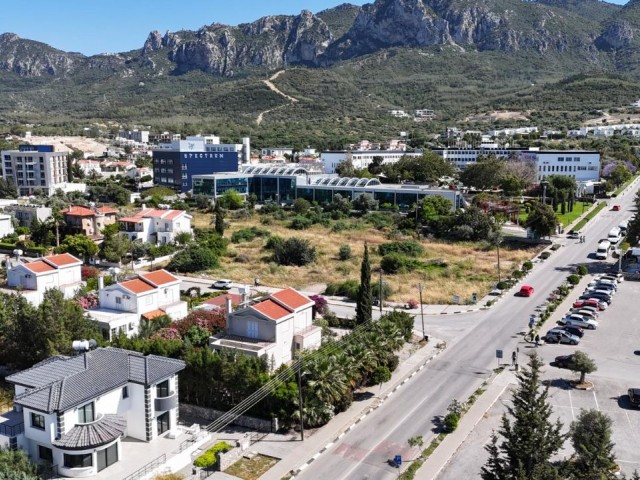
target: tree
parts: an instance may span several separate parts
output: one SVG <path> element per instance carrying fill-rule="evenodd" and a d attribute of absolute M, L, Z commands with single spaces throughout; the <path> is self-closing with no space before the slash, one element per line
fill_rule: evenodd
<path fill-rule="evenodd" d="M 358 290 L 357 298 L 356 315 L 355 319 L 357 324 L 362 324 L 370 322 L 372 319 L 372 313 L 373 301 L 371 285 L 371 270 L 369 260 L 368 246 L 365 242 L 364 252 L 361 267 L 360 284 Z"/>
<path fill-rule="evenodd" d="M 13 180 L 7 180 L 3 178 L 0 178 L 0 198 L 17 198 L 18 194 L 17 187 Z"/>
<path fill-rule="evenodd" d="M 110 262 L 121 262 L 126 255 L 132 251 L 133 243 L 126 235 L 120 235 L 118 224 L 112 224 L 104 227 L 103 232 L 104 237 L 100 249 L 100 257 Z"/>
<path fill-rule="evenodd" d="M 506 161 L 492 156 L 487 157 L 479 157 L 477 162 L 466 167 L 460 174 L 460 180 L 464 185 L 481 190 L 486 190 L 500 185 L 502 179 L 506 173 Z"/>
<path fill-rule="evenodd" d="M 520 160 L 516 158 L 511 158 L 506 162 L 505 169 L 505 176 L 516 178 L 520 183 L 523 189 L 528 188 L 536 182 L 537 178 L 536 166 L 535 162 L 527 160 Z"/>
<path fill-rule="evenodd" d="M 632 173 L 630 171 L 627 166 L 621 163 L 616 166 L 610 173 L 608 177 L 611 181 L 613 181 L 616 186 L 619 186 L 623 184 L 627 181 L 632 177 Z"/>
<path fill-rule="evenodd" d="M 431 152 L 425 152 L 422 156 L 418 157 L 404 155 L 396 163 L 383 164 L 383 172 L 387 182 L 395 182 L 405 180 L 422 183 L 437 181 L 440 178 L 444 176 L 451 176 L 455 174 L 455 169 L 451 163 L 435 153 Z"/>
<path fill-rule="evenodd" d="M 274 242 L 273 249 L 274 260 L 281 265 L 287 265 L 304 266 L 316 260 L 316 252 L 315 247 L 311 246 L 308 240 L 299 238 L 289 238 L 281 242 Z"/>
<path fill-rule="evenodd" d="M 297 214 L 304 214 L 310 209 L 311 205 L 309 201 L 303 198 L 297 198 L 293 204 L 293 211 Z"/>
<path fill-rule="evenodd" d="M 2 448 L 0 451 L 0 480 L 37 480 L 40 478 L 37 474 L 35 465 L 30 462 L 24 450 L 19 449 L 17 450 L 6 449 Z"/>
<path fill-rule="evenodd" d="M 557 224 L 557 220 L 553 210 L 549 205 L 535 204 L 532 210 L 529 214 L 525 222 L 525 226 L 533 231 L 537 236 L 542 237 L 549 236 L 554 233 Z"/>
<path fill-rule="evenodd" d="M 219 236 L 224 236 L 224 215 L 222 207 L 220 202 L 216 202 L 214 209 L 215 215 L 214 217 L 215 231 Z"/>
<path fill-rule="evenodd" d="M 341 177 L 356 177 L 356 170 L 351 160 L 343 160 L 336 165 L 335 170 L 337 174 Z"/>
<path fill-rule="evenodd" d="M 372 175 L 378 175 L 382 173 L 383 169 L 383 157 L 381 156 L 373 156 L 372 161 L 368 166 L 367 169 Z"/>
<path fill-rule="evenodd" d="M 217 200 L 216 204 L 220 203 L 222 207 L 227 209 L 234 210 L 241 209 L 244 205 L 244 200 L 241 194 L 237 190 L 231 189 L 224 192 L 222 196 Z"/>
<path fill-rule="evenodd" d="M 218 264 L 218 257 L 211 249 L 197 243 L 191 244 L 181 250 L 173 257 L 167 267 L 168 270 L 180 272 L 195 272 L 215 268 Z"/>
<path fill-rule="evenodd" d="M 581 373 L 580 374 L 579 384 L 583 384 L 585 382 L 586 374 L 592 373 L 596 371 L 597 367 L 593 359 L 592 359 L 585 353 L 581 351 L 577 350 L 574 354 L 572 362 L 569 363 L 568 368 L 573 371 Z"/>
<path fill-rule="evenodd" d="M 575 460 L 571 465 L 571 478 L 578 480 L 613 480 L 617 478 L 613 471 L 616 465 L 613 451 L 612 432 L 612 421 L 610 417 L 595 409 L 581 410 L 577 419 L 571 424 L 570 431 L 571 442 L 576 453 Z"/>
<path fill-rule="evenodd" d="M 370 193 L 363 193 L 356 197 L 356 199 L 352 203 L 353 208 L 363 213 L 368 212 L 377 208 L 377 202 Z"/>
<path fill-rule="evenodd" d="M 428 222 L 443 216 L 449 216 L 452 212 L 452 201 L 441 195 L 429 195 L 424 198 L 420 204 L 420 216 L 424 222 Z"/>
<path fill-rule="evenodd" d="M 512 404 L 507 406 L 507 413 L 503 415 L 500 429 L 493 433 L 490 444 L 485 448 L 489 454 L 489 459 L 481 471 L 481 477 L 485 480 L 543 480 L 559 478 L 557 469 L 549 460 L 562 447 L 565 437 L 561 432 L 562 426 L 558 419 L 555 423 L 551 422 L 552 409 L 548 399 L 548 386 L 541 387 L 540 369 L 544 364 L 535 352 L 529 356 L 528 366 L 517 372 L 518 386 L 513 396 Z M 498 435 L 503 439 L 499 444 Z"/>
<path fill-rule="evenodd" d="M 522 194 L 522 191 L 525 186 L 521 179 L 515 176 L 510 174 L 506 174 L 500 181 L 500 188 L 503 190 L 503 194 L 507 196 L 517 196 Z"/>
<path fill-rule="evenodd" d="M 81 259 L 86 259 L 94 256 L 98 253 L 99 248 L 94 241 L 83 233 L 78 233 L 80 234 L 66 236 L 60 246 L 55 249 L 56 253 L 69 253 Z"/>

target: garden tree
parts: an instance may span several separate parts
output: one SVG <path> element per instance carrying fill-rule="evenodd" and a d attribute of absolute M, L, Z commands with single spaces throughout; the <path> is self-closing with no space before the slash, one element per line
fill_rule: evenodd
<path fill-rule="evenodd" d="M 369 173 L 375 176 L 381 174 L 383 171 L 383 157 L 381 156 L 373 156 L 372 161 L 368 166 L 367 169 Z"/>
<path fill-rule="evenodd" d="M 549 205 L 535 204 L 528 216 L 525 222 L 525 227 L 530 228 L 537 236 L 541 237 L 550 236 L 555 230 L 557 224 L 557 220 L 554 212 Z"/>
<path fill-rule="evenodd" d="M 24 450 L 20 449 L 12 450 L 10 449 L 0 448 L 0 480 L 39 480 L 41 477 L 37 475 L 36 465 L 31 463 Z"/>
<path fill-rule="evenodd" d="M 457 210 L 453 215 L 441 218 L 436 222 L 434 222 L 434 229 L 438 235 L 443 236 L 457 240 L 487 240 L 496 227 L 495 222 L 491 216 L 477 207 L 473 205 L 463 210 Z"/>
<path fill-rule="evenodd" d="M 511 158 L 506 162 L 505 169 L 505 177 L 513 177 L 518 180 L 523 189 L 527 189 L 537 181 L 537 175 L 535 162 L 526 160 L 520 160 L 516 158 Z"/>
<path fill-rule="evenodd" d="M 420 202 L 420 217 L 423 222 L 429 222 L 437 219 L 440 217 L 452 215 L 452 201 L 441 195 L 428 195 Z"/>
<path fill-rule="evenodd" d="M 244 200 L 241 194 L 237 190 L 231 189 L 224 192 L 222 196 L 217 199 L 216 204 L 220 204 L 224 208 L 232 210 L 236 210 L 244 207 Z"/>
<path fill-rule="evenodd" d="M 55 253 L 69 253 L 81 259 L 86 259 L 94 256 L 98 253 L 99 248 L 94 241 L 83 233 L 81 233 L 74 235 L 67 235 L 64 239 L 60 246 L 55 249 Z"/>
<path fill-rule="evenodd" d="M 167 315 L 163 315 L 152 319 L 147 319 L 143 317 L 140 320 L 138 331 L 137 335 L 141 338 L 149 338 L 160 330 L 167 327 L 171 325 L 172 319 Z"/>
<path fill-rule="evenodd" d="M 274 261 L 280 265 L 286 265 L 303 266 L 315 261 L 316 257 L 316 250 L 307 239 L 295 238 L 289 238 L 280 242 L 274 241 L 272 247 Z"/>
<path fill-rule="evenodd" d="M 90 199 L 95 202 L 116 203 L 121 206 L 124 206 L 130 203 L 130 198 L 131 192 L 114 181 L 109 181 L 102 185 L 96 185 L 89 188 Z"/>
<path fill-rule="evenodd" d="M 324 206 L 324 212 L 338 212 L 347 215 L 351 212 L 353 206 L 351 201 L 341 195 L 337 193 L 334 196 L 332 202 Z"/>
<path fill-rule="evenodd" d="M 180 272 L 194 272 L 206 270 L 214 268 L 218 266 L 218 255 L 212 250 L 206 246 L 197 243 L 188 245 L 182 250 L 178 251 L 168 264 L 167 269 L 171 271 Z"/>
<path fill-rule="evenodd" d="M 47 222 L 42 222 L 37 219 L 37 217 L 34 217 L 31 224 L 30 229 L 30 238 L 37 246 L 48 247 L 52 246 L 55 242 L 55 235 L 52 230 L 51 225 Z"/>
<path fill-rule="evenodd" d="M 18 192 L 16 184 L 11 179 L 7 180 L 3 178 L 0 178 L 0 198 L 18 198 Z"/>
<path fill-rule="evenodd" d="M 357 176 L 356 174 L 356 170 L 351 160 L 343 160 L 336 165 L 335 170 L 337 174 L 341 177 L 353 177 Z"/>
<path fill-rule="evenodd" d="M 510 174 L 505 174 L 507 175 L 503 176 L 499 183 L 500 188 L 503 190 L 503 194 L 507 196 L 517 196 L 521 195 L 525 185 L 520 178 Z"/>
<path fill-rule="evenodd" d="M 506 161 L 492 156 L 487 157 L 479 157 L 476 163 L 467 166 L 460 174 L 460 180 L 464 185 L 481 190 L 486 190 L 500 185 L 502 179 L 506 173 Z"/>
<path fill-rule="evenodd" d="M 568 368 L 573 371 L 581 373 L 580 374 L 579 384 L 583 384 L 585 382 L 586 374 L 592 373 L 596 371 L 597 367 L 593 359 L 592 359 L 585 353 L 581 351 L 577 350 L 574 354 L 572 362 L 569 363 Z"/>
<path fill-rule="evenodd" d="M 185 245 L 191 242 L 192 238 L 193 238 L 191 233 L 189 232 L 183 231 L 175 235 L 175 243 L 176 243 L 180 245 Z M 135 242 L 136 243 L 140 244 L 138 243 L 140 242 Z"/>
<path fill-rule="evenodd" d="M 125 235 L 119 235 L 119 224 L 111 224 L 104 227 L 102 232 L 104 236 L 103 241 L 100 247 L 100 257 L 110 262 L 121 262 L 127 253 L 130 253 L 132 249 L 132 241 Z"/>
<path fill-rule="evenodd" d="M 307 212 L 311 207 L 311 203 L 307 200 L 303 198 L 298 198 L 294 201 L 293 206 L 293 211 L 297 214 L 303 214 Z"/>
<path fill-rule="evenodd" d="M 612 421 L 610 417 L 595 409 L 581 410 L 577 419 L 571 424 L 570 431 L 571 442 L 575 451 L 575 461 L 570 463 L 571 479 L 580 480 L 613 480 L 618 478 L 613 469 L 616 467 L 615 456 L 613 452 L 612 431 Z"/>
<path fill-rule="evenodd" d="M 622 185 L 632 177 L 632 173 L 630 171 L 627 166 L 621 163 L 616 166 L 609 174 L 608 179 L 610 180 L 618 187 Z"/>
<path fill-rule="evenodd" d="M 366 213 L 373 210 L 377 210 L 378 203 L 371 194 L 367 193 L 361 193 L 352 203 L 353 208 L 363 213 Z"/>
<path fill-rule="evenodd" d="M 492 434 L 491 443 L 485 448 L 489 454 L 489 459 L 481 471 L 481 477 L 485 480 L 546 480 L 560 478 L 556 467 L 549 460 L 562 447 L 565 437 L 561 432 L 562 426 L 558 419 L 554 424 L 551 419 L 552 410 L 548 400 L 548 386 L 542 387 L 540 373 L 543 362 L 535 352 L 529 355 L 528 366 L 517 372 L 518 386 L 513 395 L 512 405 L 507 405 L 507 414 L 503 414 L 500 429 Z M 498 434 L 503 442 L 499 443 Z"/>
<path fill-rule="evenodd" d="M 356 311 L 356 315 L 355 319 L 357 324 L 361 325 L 370 322 L 372 319 L 372 311 L 373 301 L 371 285 L 371 269 L 369 261 L 368 245 L 365 242 L 363 258 L 361 265 L 360 285 L 358 289 Z"/>
<path fill-rule="evenodd" d="M 224 226 L 224 215 L 222 207 L 220 202 L 216 202 L 214 209 L 214 230 L 218 235 L 223 236 L 225 227 Z"/>
<path fill-rule="evenodd" d="M 418 157 L 404 155 L 396 163 L 383 164 L 383 172 L 387 183 L 395 183 L 399 181 L 406 180 L 420 183 L 433 182 L 444 176 L 453 176 L 455 173 L 455 169 L 451 163 L 435 153 L 431 152 L 425 152 L 422 156 Z"/>
<path fill-rule="evenodd" d="M 575 195 L 576 190 L 577 186 L 575 178 L 565 175 L 551 175 L 546 179 L 549 184 L 549 186 L 547 190 L 547 194 L 553 195 L 555 192 L 559 192 L 563 191 L 572 196 Z"/>

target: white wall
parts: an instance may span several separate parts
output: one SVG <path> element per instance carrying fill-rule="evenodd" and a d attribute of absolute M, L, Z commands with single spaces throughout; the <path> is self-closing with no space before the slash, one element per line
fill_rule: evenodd
<path fill-rule="evenodd" d="M 58 272 L 59 277 L 58 282 L 59 285 L 63 285 L 79 283 L 81 280 L 81 265 L 66 267 L 59 267 Z"/>
<path fill-rule="evenodd" d="M 346 152 L 321 152 L 320 156 L 320 160 L 324 165 L 324 172 L 327 174 L 332 174 L 337 173 L 335 169 L 338 164 L 346 159 Z"/>
<path fill-rule="evenodd" d="M 145 414 L 144 399 L 144 386 L 139 384 L 129 383 L 129 396 L 130 394 L 129 408 L 127 411 L 122 413 L 127 418 L 127 434 L 132 437 L 146 442 Z"/>

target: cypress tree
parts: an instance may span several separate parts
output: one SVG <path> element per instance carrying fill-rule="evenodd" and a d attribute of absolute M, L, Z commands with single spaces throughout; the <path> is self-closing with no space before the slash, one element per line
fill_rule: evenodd
<path fill-rule="evenodd" d="M 214 209 L 215 213 L 215 232 L 221 236 L 225 235 L 224 234 L 224 217 L 222 209 L 219 202 L 217 201 Z"/>
<path fill-rule="evenodd" d="M 493 434 L 491 443 L 485 448 L 489 455 L 488 462 L 481 468 L 481 477 L 485 480 L 550 480 L 560 478 L 557 469 L 549 460 L 562 447 L 565 437 L 561 432 L 562 426 L 558 419 L 554 424 L 550 419 L 552 410 L 548 400 L 548 386 L 541 389 L 540 369 L 543 363 L 535 352 L 530 355 L 528 366 L 517 374 L 519 385 L 513 396 L 512 405 L 507 407 L 507 414 L 503 415 L 501 428 L 497 431 L 504 441 L 498 445 L 498 435 Z"/>
<path fill-rule="evenodd" d="M 356 318 L 356 324 L 363 324 L 372 320 L 372 309 L 373 305 L 371 285 L 371 270 L 369 261 L 368 246 L 365 242 L 365 247 L 361 267 L 361 277 L 357 295 Z"/>
<path fill-rule="evenodd" d="M 582 410 L 576 421 L 571 424 L 571 441 L 576 453 L 576 460 L 573 464 L 572 478 L 584 480 L 614 480 L 616 476 L 613 469 L 616 465 L 613 449 L 614 444 L 611 440 L 612 432 L 612 419 L 605 414 L 593 408 L 589 410 Z"/>

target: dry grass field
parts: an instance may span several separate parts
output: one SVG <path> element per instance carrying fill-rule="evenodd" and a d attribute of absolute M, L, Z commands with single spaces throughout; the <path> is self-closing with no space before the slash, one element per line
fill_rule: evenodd
<path fill-rule="evenodd" d="M 237 230 L 254 226 L 284 238 L 295 237 L 307 239 L 317 250 L 317 262 L 304 267 L 280 266 L 270 260 L 270 252 L 264 249 L 266 238 L 257 238 L 249 242 L 230 243 L 227 256 L 221 259 L 221 267 L 208 273 L 213 277 L 226 277 L 251 284 L 257 276 L 264 285 L 279 287 L 291 286 L 303 290 L 349 279 L 359 280 L 359 270 L 365 242 L 369 244 L 373 281 L 377 280 L 377 271 L 380 264 L 379 245 L 390 241 L 388 233 L 365 224 L 356 229 L 335 232 L 317 224 L 306 230 L 298 231 L 286 228 L 287 221 L 275 221 L 270 225 L 260 225 L 260 216 L 256 215 L 249 219 L 230 220 L 231 225 L 224 234 L 228 238 Z M 452 303 L 452 295 L 459 295 L 462 301 L 469 301 L 473 292 L 482 298 L 497 281 L 497 257 L 495 249 L 488 249 L 479 244 L 421 240 L 425 253 L 419 260 L 426 262 L 438 261 L 440 265 L 427 268 L 408 273 L 383 276 L 394 291 L 389 301 L 403 302 L 418 298 L 417 283 L 424 284 L 423 302 L 433 304 Z M 504 276 L 535 255 L 535 248 L 511 249 L 503 246 L 501 250 L 501 270 Z M 351 260 L 343 261 L 338 260 L 338 251 L 341 244 L 349 244 L 353 253 Z M 211 216 L 195 214 L 194 223 L 196 227 L 210 227 Z"/>

